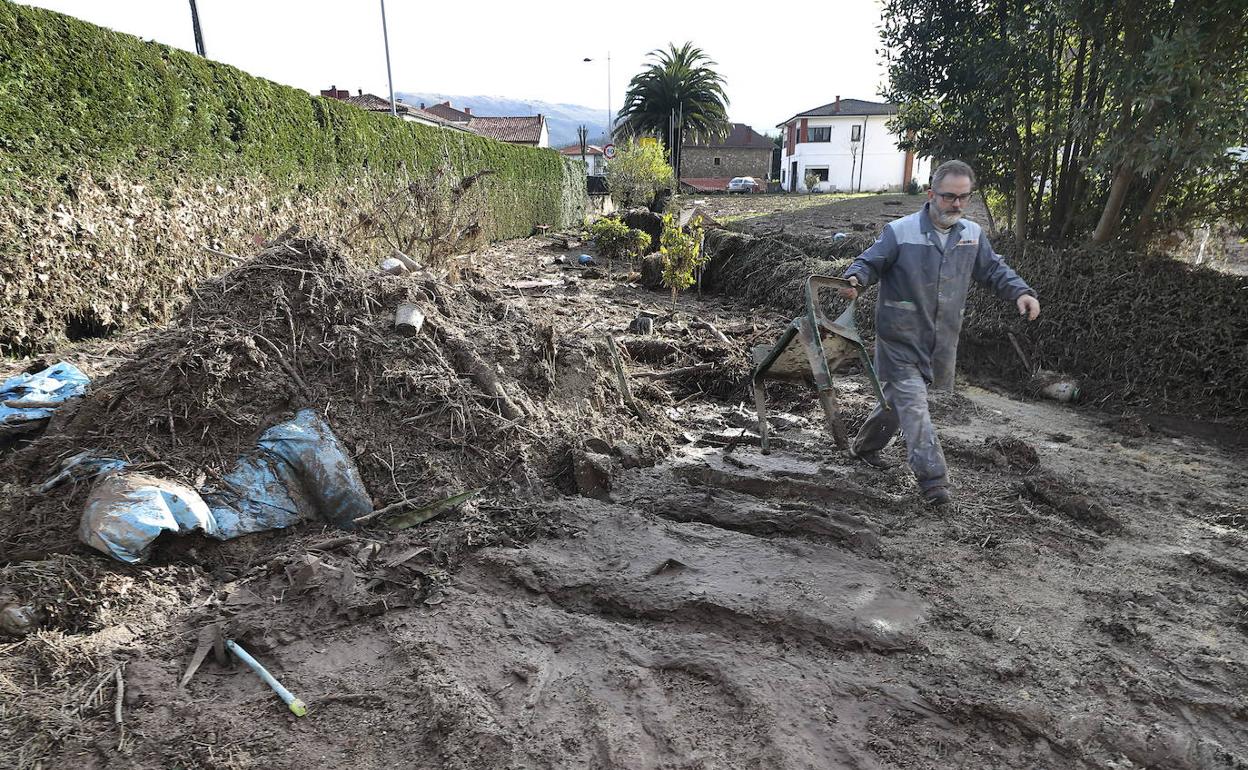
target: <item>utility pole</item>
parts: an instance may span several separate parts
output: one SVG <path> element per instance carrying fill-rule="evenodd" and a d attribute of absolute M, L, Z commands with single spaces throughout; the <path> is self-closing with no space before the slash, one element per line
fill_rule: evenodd
<path fill-rule="evenodd" d="M 387 70 L 387 75 L 389 84 L 390 104 L 391 115 L 397 117 L 397 109 L 395 101 L 389 48 L 388 45 L 388 33 L 386 24 L 385 5 L 384 0 L 380 0 L 382 21 L 383 25 L 383 36 L 385 51 Z"/>
<path fill-rule="evenodd" d="M 190 5 L 193 27 L 194 40 L 197 54 L 202 57 L 206 57 L 201 27 L 197 10 L 196 0 L 190 0 Z"/>

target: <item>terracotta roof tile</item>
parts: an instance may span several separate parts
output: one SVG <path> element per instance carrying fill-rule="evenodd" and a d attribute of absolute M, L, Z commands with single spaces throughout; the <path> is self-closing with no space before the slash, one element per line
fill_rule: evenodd
<path fill-rule="evenodd" d="M 445 120 L 461 123 L 469 122 L 473 117 L 470 113 L 453 108 L 448 101 L 426 107 L 423 109 Z"/>
<path fill-rule="evenodd" d="M 464 130 L 462 126 L 456 124 L 426 110 L 396 100 L 395 106 L 397 114 L 417 117 L 442 126 Z M 390 113 L 390 103 L 388 99 L 372 94 L 362 94 L 342 99 L 347 103 L 369 111 Z"/>
<path fill-rule="evenodd" d="M 473 116 L 468 125 L 469 130 L 483 136 L 507 142 L 536 144 L 540 142 L 544 117 L 539 116 L 513 117 Z"/>

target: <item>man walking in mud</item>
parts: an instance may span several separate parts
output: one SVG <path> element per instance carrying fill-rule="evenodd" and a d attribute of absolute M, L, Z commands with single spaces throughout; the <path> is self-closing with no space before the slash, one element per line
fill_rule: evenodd
<path fill-rule="evenodd" d="M 951 391 L 964 306 L 971 278 L 1018 308 L 1019 313 L 1033 321 L 1040 312 L 1039 300 L 1027 283 L 996 254 L 977 223 L 962 218 L 976 181 L 972 168 L 963 161 L 953 160 L 941 164 L 933 173 L 926 203 L 920 211 L 887 224 L 877 242 L 855 259 L 844 275 L 855 287 L 840 290 L 843 297 L 856 298 L 858 290 L 879 282 L 880 289 L 876 304 L 875 364 L 885 400 L 891 409 L 876 407 L 854 440 L 852 453 L 871 466 L 886 468 L 890 464 L 879 454 L 900 428 L 905 437 L 908 462 L 915 475 L 924 500 L 933 505 L 946 505 L 951 499 L 945 459 L 929 414 L 927 398 L 928 386 Z"/>

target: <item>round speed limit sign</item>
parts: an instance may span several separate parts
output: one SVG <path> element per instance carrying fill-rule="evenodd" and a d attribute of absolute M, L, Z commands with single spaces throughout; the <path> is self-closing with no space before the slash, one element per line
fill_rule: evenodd
<path fill-rule="evenodd" d="M 614 144 L 606 144 L 603 149 L 604 156 L 608 161 L 614 158 L 616 153 Z"/>

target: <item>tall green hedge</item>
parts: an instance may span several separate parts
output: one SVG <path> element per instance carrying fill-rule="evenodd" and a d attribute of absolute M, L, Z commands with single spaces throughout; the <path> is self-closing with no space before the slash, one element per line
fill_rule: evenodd
<path fill-rule="evenodd" d="M 9 220 L 26 224 L 5 228 L 0 246 L 0 279 L 11 285 L 0 291 L 0 352 L 29 348 L 38 339 L 55 340 L 56 334 L 32 331 L 32 323 L 20 323 L 14 314 L 43 312 L 57 300 L 48 287 L 57 280 L 32 262 L 55 260 L 68 248 L 93 268 L 107 270 L 108 254 L 93 252 L 79 243 L 41 243 L 40 217 L 59 208 L 83 207 L 78 197 L 83 176 L 141 184 L 153 202 L 200 182 L 236 189 L 245 179 L 274 211 L 280 199 L 302 199 L 320 207 L 339 199 L 337 191 L 363 179 L 384 181 L 402 167 L 425 170 L 447 159 L 466 174 L 486 167 L 495 171 L 485 184 L 489 213 L 485 226 L 488 238 L 523 237 L 538 223 L 561 225 L 579 217 L 583 204 L 577 170 L 551 150 L 510 145 L 463 132 L 402 121 L 251 76 L 235 68 L 56 13 L 0 1 L 0 202 Z M 133 321 L 122 308 L 138 304 L 115 285 L 105 294 L 117 301 L 108 313 L 121 327 Z M 160 261 L 186 245 L 171 244 L 142 252 L 145 259 Z M 92 296 L 92 275 L 79 269 L 74 295 Z M 222 244 L 234 240 L 225 232 L 212 234 Z M 195 271 L 213 266 L 196 258 Z M 344 209 L 325 220 L 350 216 Z"/>

